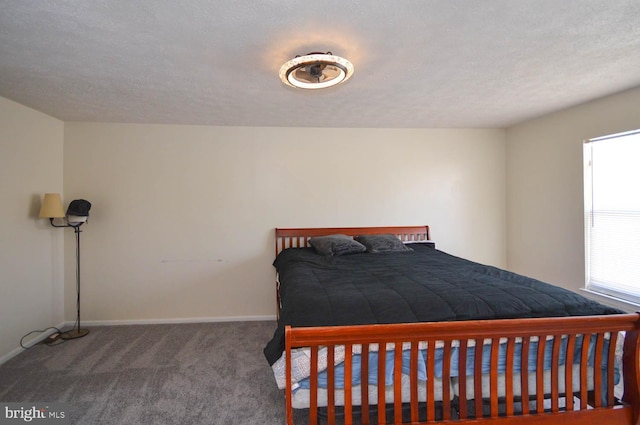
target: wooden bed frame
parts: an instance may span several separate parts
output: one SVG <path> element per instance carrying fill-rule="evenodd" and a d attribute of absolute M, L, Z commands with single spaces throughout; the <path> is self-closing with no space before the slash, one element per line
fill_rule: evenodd
<path fill-rule="evenodd" d="M 362 424 L 370 423 L 370 408 L 385 405 L 385 409 L 377 409 L 377 424 L 425 423 L 576 424 L 617 424 L 640 425 L 640 313 L 615 315 L 420 323 L 293 328 L 288 325 L 285 330 L 285 352 L 287 365 L 291 364 L 291 349 L 308 346 L 311 353 L 311 386 L 309 392 L 309 424 L 317 424 L 320 409 L 329 424 L 336 424 L 336 418 L 351 425 L 356 415 Z M 365 234 L 394 234 L 404 241 L 429 241 L 429 226 L 406 226 L 401 227 L 321 228 L 276 229 L 276 254 L 288 247 L 308 247 L 309 237 L 332 234 L 360 235 Z M 473 379 L 459 379 L 456 386 L 443 385 L 441 401 L 434 401 L 434 380 L 426 379 L 426 402 L 418 403 L 418 349 L 427 345 L 427 377 L 434 376 L 435 346 L 444 347 L 442 382 L 448 382 L 453 374 L 447 355 L 455 344 L 459 345 L 459 376 L 465 377 L 467 348 L 475 345 L 475 363 Z M 379 386 L 375 400 L 369 400 L 367 364 L 369 344 L 376 344 L 380 347 L 394 347 L 393 402 L 385 398 L 385 386 Z M 352 346 L 362 345 L 361 407 L 353 406 L 351 380 Z M 318 409 L 317 365 L 318 352 L 321 347 L 328 347 L 326 408 Z M 336 346 L 345 346 L 343 405 L 336 406 L 333 354 Z M 526 361 L 519 372 L 513 372 L 515 346 L 520 342 L 525 358 L 532 336 L 538 340 L 536 371 L 528 371 Z M 624 395 L 620 401 L 614 397 L 614 371 L 616 339 L 620 332 L 625 333 L 622 359 Z M 489 341 L 493 348 L 506 343 L 506 366 L 499 389 L 498 350 L 491 349 L 491 373 L 482 375 L 481 365 L 482 349 Z M 410 401 L 402 403 L 400 387 L 403 349 L 410 349 Z M 567 358 L 572 358 L 576 348 L 581 349 L 579 372 L 575 368 L 559 366 L 561 338 L 566 346 Z M 287 366 L 285 396 L 287 425 L 293 425 L 291 370 Z M 590 340 L 595 342 L 595 365 L 607 363 L 606 372 L 588 374 L 587 349 Z M 544 350 L 550 343 L 552 348 L 550 376 L 543 371 Z M 380 355 L 378 363 L 379 382 L 383 382 L 385 370 L 384 356 Z M 490 395 L 483 397 L 483 379 L 489 383 Z M 608 338 L 610 348 L 603 354 L 603 348 Z M 536 388 L 550 388 L 550 391 L 536 391 Z M 480 396 L 468 398 L 469 391 Z M 571 389 L 565 395 L 563 388 Z"/>

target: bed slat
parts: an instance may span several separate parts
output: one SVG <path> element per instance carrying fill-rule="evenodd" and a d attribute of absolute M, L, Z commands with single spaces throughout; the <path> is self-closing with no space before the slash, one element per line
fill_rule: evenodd
<path fill-rule="evenodd" d="M 491 344 L 490 367 L 491 368 L 490 375 L 490 417 L 498 417 L 498 368 L 499 342 L 499 338 L 493 338 Z"/>
<path fill-rule="evenodd" d="M 451 346 L 451 341 L 447 340 L 448 341 L 444 341 L 443 358 L 443 365 L 442 378 L 443 382 L 450 382 L 451 370 L 450 372 L 451 354 L 452 349 Z M 443 420 L 449 420 L 451 415 L 451 401 L 450 403 L 451 390 L 449 385 L 443 385 L 443 393 L 442 397 L 443 401 Z"/>
<path fill-rule="evenodd" d="M 608 357 L 607 365 L 609 366 L 607 370 L 607 407 L 613 406 L 615 401 L 614 398 L 614 376 L 615 368 L 611 366 L 615 364 L 615 354 L 617 342 L 618 332 L 613 332 L 610 336 L 609 342 Z"/>
<path fill-rule="evenodd" d="M 418 352 L 419 344 L 416 340 L 411 343 L 411 352 L 410 385 L 410 396 L 411 400 L 410 404 L 411 414 L 411 422 L 418 422 L 418 402 L 419 398 L 418 393 Z"/>
<path fill-rule="evenodd" d="M 386 403 L 385 398 L 385 385 L 380 383 L 385 383 L 386 367 L 386 353 L 383 348 L 386 347 L 387 342 L 384 340 L 378 342 L 378 375 L 377 379 L 378 385 L 377 384 L 378 392 L 378 399 L 377 403 L 378 409 L 378 423 L 382 424 L 386 423 L 386 413 L 384 407 Z"/>
<path fill-rule="evenodd" d="M 401 383 L 402 375 L 402 341 L 396 341 L 394 350 L 394 383 L 393 381 L 394 389 L 394 419 L 396 423 L 402 422 L 402 381 Z"/>
<path fill-rule="evenodd" d="M 317 407 L 318 380 L 317 381 L 318 369 L 318 346 L 311 346 L 311 365 L 310 398 L 310 425 L 317 425 L 317 420 L 318 414 Z"/>
<path fill-rule="evenodd" d="M 345 425 L 350 425 L 353 423 L 352 404 L 352 382 L 353 348 L 352 344 L 345 344 L 344 380 L 345 384 L 344 393 L 344 411 Z"/>
<path fill-rule="evenodd" d="M 573 375 L 572 360 L 574 357 L 575 351 L 575 347 L 576 335 L 570 334 L 567 340 L 567 346 L 565 359 L 565 380 L 566 398 L 565 402 L 566 406 L 566 410 L 570 411 L 574 410 L 573 382 Z"/>
<path fill-rule="evenodd" d="M 555 413 L 559 411 L 559 358 L 560 350 L 562 343 L 562 335 L 555 335 L 552 341 L 551 375 L 551 411 Z"/>
<path fill-rule="evenodd" d="M 361 362 L 361 394 L 362 424 L 369 424 L 369 355 L 369 344 L 366 343 L 362 345 Z"/>
<path fill-rule="evenodd" d="M 426 396 L 427 402 L 427 421 L 431 422 L 435 420 L 435 371 L 436 343 L 432 338 L 427 341 L 427 392 Z"/>
<path fill-rule="evenodd" d="M 474 403 L 475 417 L 477 418 L 482 417 L 483 410 L 482 405 L 483 400 L 482 395 L 482 371 L 483 349 L 483 339 L 475 339 L 474 368 Z"/>
<path fill-rule="evenodd" d="M 588 375 L 587 377 L 588 369 L 588 347 L 590 342 L 591 334 L 587 333 L 583 335 L 581 351 L 580 372 L 580 410 L 586 410 L 588 405 L 587 401 L 588 399 Z"/>
<path fill-rule="evenodd" d="M 529 414 L 529 400 L 528 371 L 528 361 L 530 353 L 530 337 L 524 337 L 521 344 L 521 369 L 520 373 L 521 385 L 521 406 L 523 415 Z"/>
<path fill-rule="evenodd" d="M 507 343 L 506 351 L 505 374 L 505 391 L 506 415 L 509 416 L 513 415 L 514 411 L 513 381 L 513 372 L 515 360 L 515 338 L 508 338 Z"/>
<path fill-rule="evenodd" d="M 328 398 L 327 407 L 328 425 L 335 425 L 335 415 L 336 411 L 335 406 L 335 346 L 327 346 L 327 396 Z"/>
<path fill-rule="evenodd" d="M 538 344 L 536 366 L 536 409 L 537 413 L 544 413 L 544 377 L 543 373 L 538 373 L 538 371 L 544 370 L 544 363 L 546 340 L 546 335 L 538 335 Z"/>
<path fill-rule="evenodd" d="M 602 406 L 602 375 L 601 371 L 599 367 L 594 367 L 594 403 L 596 407 Z M 602 351 L 604 343 L 604 334 L 597 334 L 596 339 L 596 345 L 594 365 L 602 365 Z"/>
<path fill-rule="evenodd" d="M 464 339 L 459 341 L 459 367 L 458 371 L 459 383 L 459 416 L 462 420 L 468 418 L 467 399 L 466 395 L 467 393 L 467 380 L 461 378 L 466 376 L 467 352 L 468 344 L 466 339 Z"/>

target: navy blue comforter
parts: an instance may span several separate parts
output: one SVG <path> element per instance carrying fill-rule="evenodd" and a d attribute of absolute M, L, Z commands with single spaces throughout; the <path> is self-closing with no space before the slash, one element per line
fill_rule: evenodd
<path fill-rule="evenodd" d="M 623 312 L 595 302 L 571 291 L 494 267 L 483 265 L 450 255 L 424 244 L 410 244 L 414 251 L 382 254 L 363 253 L 334 257 L 322 257 L 309 248 L 286 249 L 279 254 L 274 263 L 279 275 L 282 307 L 277 329 L 263 352 L 271 365 L 280 357 L 284 349 L 284 326 L 291 325 L 296 327 L 313 326 L 376 324 L 514 318 L 550 317 L 611 314 Z"/>

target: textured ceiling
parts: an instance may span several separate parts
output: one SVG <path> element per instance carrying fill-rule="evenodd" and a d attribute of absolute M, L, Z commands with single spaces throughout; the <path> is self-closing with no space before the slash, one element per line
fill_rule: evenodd
<path fill-rule="evenodd" d="M 250 1 L 246 0 L 108 0 L 104 1 L 0 0 L 0 95 L 65 121 L 84 121 L 256 126 L 455 128 L 506 127 L 517 122 L 640 85 L 640 0 L 318 0 L 314 2 L 295 0 Z M 354 76 L 344 84 L 326 90 L 309 92 L 284 86 L 277 77 L 280 66 L 295 55 L 327 50 L 349 59 L 355 66 Z"/>

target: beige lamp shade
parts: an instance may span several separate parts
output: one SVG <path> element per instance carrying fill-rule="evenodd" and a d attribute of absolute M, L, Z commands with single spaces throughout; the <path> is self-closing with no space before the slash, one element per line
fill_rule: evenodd
<path fill-rule="evenodd" d="M 61 198 L 59 193 L 46 193 L 40 210 L 39 217 L 42 218 L 61 218 L 65 217 L 65 213 L 62 204 Z"/>

